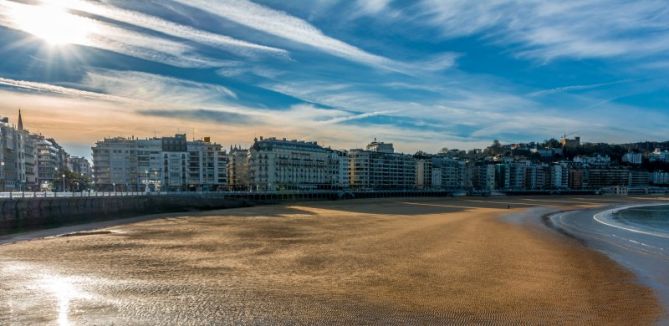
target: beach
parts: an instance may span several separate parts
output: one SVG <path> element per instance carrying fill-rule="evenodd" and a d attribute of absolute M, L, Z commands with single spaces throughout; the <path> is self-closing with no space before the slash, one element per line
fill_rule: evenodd
<path fill-rule="evenodd" d="M 575 324 L 654 324 L 664 315 L 663 307 L 655 292 L 632 272 L 602 253 L 584 246 L 583 242 L 542 225 L 542 215 L 562 210 L 587 209 L 629 202 L 657 201 L 662 199 L 639 197 L 557 197 L 399 198 L 310 202 L 182 214 L 110 226 L 92 231 L 0 245 L 0 324 L 234 324 L 387 324 L 428 323 Z"/>
<path fill-rule="evenodd" d="M 669 254 L 669 233 L 644 228 L 640 225 L 631 225 L 617 220 L 614 215 L 621 211 L 636 210 L 640 209 L 645 210 L 661 207 L 666 210 L 667 202 L 657 202 L 611 205 L 603 208 L 581 210 L 557 213 L 550 216 L 550 224 L 559 230 L 580 239 L 589 247 L 604 253 L 609 257 L 636 274 L 640 282 L 654 289 L 664 307 L 669 307 Z M 669 322 L 669 315 L 666 310 L 661 320 L 665 323 Z"/>

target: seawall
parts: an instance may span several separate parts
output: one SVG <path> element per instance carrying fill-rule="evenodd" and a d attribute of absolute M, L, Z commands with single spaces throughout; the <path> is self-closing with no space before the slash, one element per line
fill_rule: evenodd
<path fill-rule="evenodd" d="M 88 197 L 25 198 L 0 199 L 0 234 L 6 234 L 97 221 L 102 221 L 148 214 L 245 207 L 254 205 L 271 204 L 289 201 L 320 200 L 330 200 L 356 198 L 398 197 L 419 196 L 449 196 L 449 192 L 413 191 L 406 192 L 398 191 L 390 192 L 328 192 L 306 193 L 181 193 L 156 195 L 154 194 L 130 196 Z"/>

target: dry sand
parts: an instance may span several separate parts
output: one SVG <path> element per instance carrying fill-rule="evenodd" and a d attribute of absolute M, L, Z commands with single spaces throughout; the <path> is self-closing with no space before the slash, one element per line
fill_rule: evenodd
<path fill-rule="evenodd" d="M 597 197 L 503 198 L 406 198 L 358 200 L 254 207 L 171 217 L 112 227 L 101 231 L 0 246 L 0 323 L 164 324 L 222 324 L 239 323 L 268 324 L 466 323 L 543 324 L 652 324 L 662 312 L 651 290 L 638 284 L 633 275 L 599 253 L 587 249 L 579 243 L 534 223 L 507 223 L 498 217 L 534 206 L 574 208 L 615 203 L 622 199 Z"/>

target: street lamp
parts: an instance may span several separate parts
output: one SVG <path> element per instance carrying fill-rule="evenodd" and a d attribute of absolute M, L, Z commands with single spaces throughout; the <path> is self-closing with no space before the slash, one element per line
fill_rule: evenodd
<path fill-rule="evenodd" d="M 55 182 L 57 182 L 56 178 L 57 180 L 58 167 L 54 167 L 54 173 L 52 177 L 53 179 L 53 191 L 56 192 L 57 183 Z"/>
<path fill-rule="evenodd" d="M 148 193 L 149 191 L 149 182 L 148 177 L 149 173 L 148 169 L 145 169 L 145 192 Z"/>
<path fill-rule="evenodd" d="M 2 187 L 2 191 L 5 191 L 5 170 L 4 172 L 5 163 L 4 161 L 0 161 L 0 178 L 1 176 L 0 180 Z"/>
<path fill-rule="evenodd" d="M 62 190 L 64 193 L 66 189 L 65 180 L 66 175 L 64 174 L 62 174 Z"/>

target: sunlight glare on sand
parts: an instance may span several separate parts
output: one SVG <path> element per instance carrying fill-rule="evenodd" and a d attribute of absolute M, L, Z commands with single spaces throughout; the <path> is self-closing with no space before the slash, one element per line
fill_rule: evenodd
<path fill-rule="evenodd" d="M 70 301 L 72 298 L 76 290 L 74 288 L 71 283 L 64 279 L 57 277 L 48 277 L 42 281 L 47 289 L 56 297 L 58 305 L 58 325 L 64 326 L 70 324 L 68 316 L 69 312 Z"/>

